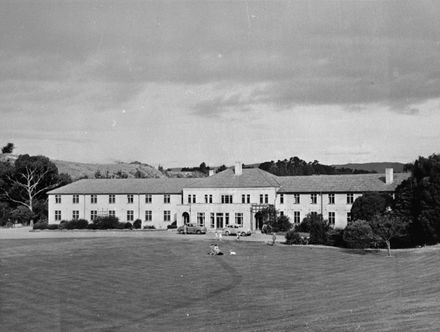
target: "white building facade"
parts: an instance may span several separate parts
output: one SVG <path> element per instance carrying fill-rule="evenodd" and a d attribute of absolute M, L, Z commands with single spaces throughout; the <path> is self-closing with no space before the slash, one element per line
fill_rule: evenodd
<path fill-rule="evenodd" d="M 140 218 L 143 227 L 153 226 L 157 229 L 166 229 L 173 221 L 179 226 L 185 223 L 192 223 L 204 226 L 209 230 L 221 229 L 230 224 L 240 225 L 252 231 L 260 229 L 263 225 L 255 214 L 266 207 L 273 206 L 279 213 L 288 216 L 292 223 L 299 224 L 308 213 L 322 214 L 335 228 L 344 228 L 350 220 L 350 212 L 353 202 L 364 193 L 373 191 L 393 193 L 398 184 L 409 176 L 408 174 L 393 174 L 392 170 L 387 170 L 386 175 L 377 174 L 300 176 L 278 177 L 259 169 L 242 169 L 238 163 L 234 170 L 230 169 L 205 178 L 191 179 L 166 178 L 160 179 L 83 179 L 48 192 L 48 223 L 59 223 L 63 220 L 82 219 L 92 221 L 98 216 L 117 216 L 121 222 L 133 222 Z"/>

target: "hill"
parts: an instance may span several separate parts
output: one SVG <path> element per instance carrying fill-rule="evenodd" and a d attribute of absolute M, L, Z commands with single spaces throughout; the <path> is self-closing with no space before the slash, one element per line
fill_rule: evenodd
<path fill-rule="evenodd" d="M 337 165 L 331 165 L 338 169 L 344 168 L 348 168 L 353 169 L 362 170 L 370 172 L 384 173 L 385 172 L 385 168 L 393 168 L 395 172 L 399 173 L 403 172 L 403 169 L 405 164 L 404 163 L 394 162 L 373 162 L 369 163 L 352 163 Z"/>

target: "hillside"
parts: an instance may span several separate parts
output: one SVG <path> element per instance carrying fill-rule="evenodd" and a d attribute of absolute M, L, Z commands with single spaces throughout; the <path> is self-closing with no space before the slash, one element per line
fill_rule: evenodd
<path fill-rule="evenodd" d="M 352 163 L 337 165 L 331 165 L 338 169 L 343 168 L 347 168 L 367 171 L 372 172 L 374 171 L 378 173 L 383 173 L 385 172 L 385 168 L 393 168 L 395 173 L 396 172 L 398 173 L 403 172 L 404 164 L 405 163 L 393 162 L 373 162 L 369 163 Z"/>

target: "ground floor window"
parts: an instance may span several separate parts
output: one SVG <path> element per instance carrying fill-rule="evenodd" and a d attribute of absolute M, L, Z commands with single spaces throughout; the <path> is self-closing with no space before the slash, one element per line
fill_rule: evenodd
<path fill-rule="evenodd" d="M 294 211 L 294 224 L 299 224 L 301 223 L 300 212 L 301 211 Z"/>
<path fill-rule="evenodd" d="M 116 213 L 115 210 L 109 210 L 108 213 L 109 216 L 112 217 L 116 217 Z"/>
<path fill-rule="evenodd" d="M 229 225 L 229 213 L 225 213 L 225 225 Z"/>
<path fill-rule="evenodd" d="M 56 221 L 60 221 L 61 219 L 61 211 L 59 210 L 55 210 L 55 219 Z"/>
<path fill-rule="evenodd" d="M 169 210 L 165 210 L 164 213 L 164 221 L 167 222 L 171 221 L 171 212 Z"/>
<path fill-rule="evenodd" d="M 215 227 L 215 215 L 216 214 L 212 213 L 210 215 L 210 227 L 213 228 Z"/>
<path fill-rule="evenodd" d="M 90 213 L 90 220 L 93 221 L 97 218 L 97 212 L 96 210 L 92 210 Z"/>
<path fill-rule="evenodd" d="M 335 212 L 329 212 L 328 216 L 329 224 L 334 226 L 335 224 Z"/>
<path fill-rule="evenodd" d="M 133 221 L 134 219 L 134 211 L 132 210 L 127 210 L 127 221 Z"/>
<path fill-rule="evenodd" d="M 238 225 L 242 226 L 243 224 L 243 213 L 235 213 L 235 224 Z"/>
<path fill-rule="evenodd" d="M 198 226 L 203 227 L 204 227 L 205 223 L 205 214 L 203 212 L 199 212 L 198 214 L 197 212 L 197 222 Z"/>
<path fill-rule="evenodd" d="M 72 219 L 74 220 L 78 220 L 79 218 L 79 211 L 77 210 L 73 210 L 72 213 Z"/>
<path fill-rule="evenodd" d="M 347 212 L 347 223 L 351 223 L 352 219 L 351 216 L 351 212 Z"/>
<path fill-rule="evenodd" d="M 152 211 L 148 210 L 146 211 L 145 212 L 145 221 L 152 221 Z"/>

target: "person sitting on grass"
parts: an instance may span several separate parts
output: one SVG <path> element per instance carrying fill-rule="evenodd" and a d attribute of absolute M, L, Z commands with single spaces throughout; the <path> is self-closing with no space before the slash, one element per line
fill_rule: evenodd
<path fill-rule="evenodd" d="M 223 254 L 220 250 L 217 244 L 211 244 L 210 247 L 210 252 L 207 254 L 212 255 L 223 255 Z"/>

